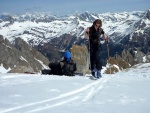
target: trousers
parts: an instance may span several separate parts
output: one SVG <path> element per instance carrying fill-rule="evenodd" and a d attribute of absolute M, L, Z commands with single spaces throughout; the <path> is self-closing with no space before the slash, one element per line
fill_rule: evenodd
<path fill-rule="evenodd" d="M 100 55 L 101 51 L 101 47 L 99 46 L 100 47 L 94 46 L 91 45 L 90 50 L 90 69 L 93 70 L 95 69 L 100 70 L 102 69 L 102 65 Z"/>

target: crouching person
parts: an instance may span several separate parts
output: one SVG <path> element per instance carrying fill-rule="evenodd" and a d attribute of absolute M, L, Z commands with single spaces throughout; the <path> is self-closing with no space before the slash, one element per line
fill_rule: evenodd
<path fill-rule="evenodd" d="M 53 75 L 61 75 L 59 76 L 63 75 L 70 76 L 74 76 L 76 69 L 76 65 L 71 58 L 71 53 L 68 51 L 67 50 L 64 54 L 64 59 L 62 61 L 58 62 L 59 63 L 53 62 L 49 63 L 49 66 L 51 70 L 50 70 L 48 74 Z"/>

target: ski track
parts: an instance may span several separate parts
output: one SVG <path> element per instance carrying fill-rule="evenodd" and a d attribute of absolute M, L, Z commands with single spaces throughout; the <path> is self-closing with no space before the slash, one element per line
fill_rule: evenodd
<path fill-rule="evenodd" d="M 91 83 L 84 86 L 78 89 L 71 91 L 67 93 L 65 93 L 56 97 L 41 101 L 27 104 L 24 105 L 11 108 L 9 108 L 6 110 L 0 112 L 1 113 L 11 113 L 15 111 L 15 112 L 30 113 L 31 113 L 44 110 L 63 105 L 64 104 L 75 101 L 79 100 L 77 101 L 84 102 L 90 100 L 88 99 L 92 99 L 97 95 L 95 94 L 99 94 L 100 92 L 104 87 L 106 82 L 113 77 L 111 74 L 110 76 L 104 77 L 103 77 L 100 79 L 96 80 Z M 23 112 L 24 111 L 26 112 Z"/>

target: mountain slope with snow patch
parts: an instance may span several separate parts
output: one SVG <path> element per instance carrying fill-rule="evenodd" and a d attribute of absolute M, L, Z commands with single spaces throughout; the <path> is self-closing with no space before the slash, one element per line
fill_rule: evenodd
<path fill-rule="evenodd" d="M 73 15 L 66 17 L 56 17 L 49 14 L 44 14 L 40 13 L 32 14 L 28 13 L 20 15 L 11 15 L 7 14 L 3 15 L 0 16 L 1 19 L 0 23 L 1 35 L 2 35 L 7 38 L 11 41 L 15 38 L 20 37 L 24 39 L 24 40 L 28 42 L 32 40 L 34 45 L 38 45 L 41 42 L 46 42 L 54 38 L 59 37 L 64 34 L 69 34 L 73 36 L 74 35 L 77 37 L 84 37 L 84 32 L 86 28 L 91 26 L 93 21 L 98 18 L 102 20 L 103 24 L 104 31 L 109 35 L 111 39 L 118 42 L 115 37 L 123 36 L 129 34 L 132 30 L 132 25 L 141 18 L 144 14 L 144 12 L 140 12 L 136 11 L 138 12 L 131 12 L 115 13 L 111 13 L 97 14 L 86 12 L 82 14 Z"/>

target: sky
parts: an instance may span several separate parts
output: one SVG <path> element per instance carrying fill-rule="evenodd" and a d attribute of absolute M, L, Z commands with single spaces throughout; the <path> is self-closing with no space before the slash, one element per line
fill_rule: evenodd
<path fill-rule="evenodd" d="M 0 14 L 5 12 L 6 13 L 17 13 L 34 12 L 43 12 L 50 13 L 54 15 L 66 15 L 74 13 L 82 13 L 86 11 L 93 13 L 98 13 L 115 12 L 119 12 L 128 11 L 126 12 L 135 11 L 145 11 L 150 8 L 150 0 L 0 0 Z"/>
<path fill-rule="evenodd" d="M 115 74 L 102 74 L 102 78 L 96 80 L 90 79 L 91 75 L 81 76 L 75 76 L 71 77 L 63 76 L 50 75 L 30 74 L 0 73 L 0 113 L 150 113 L 150 74 L 149 66 L 150 68 L 150 63 L 146 63 L 144 64 L 139 64 L 129 69 L 121 71 Z"/>

